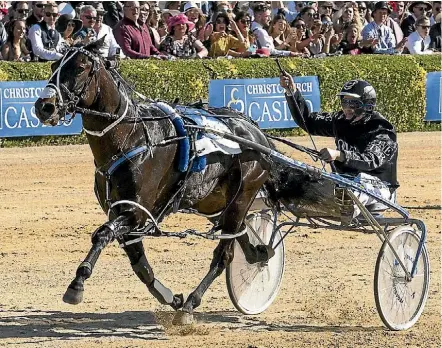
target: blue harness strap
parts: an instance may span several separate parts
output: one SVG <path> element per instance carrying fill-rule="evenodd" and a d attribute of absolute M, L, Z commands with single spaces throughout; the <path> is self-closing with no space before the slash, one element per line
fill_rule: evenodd
<path fill-rule="evenodd" d="M 105 174 L 110 177 L 118 168 L 121 165 L 125 162 L 142 153 L 147 152 L 150 148 L 146 145 L 142 145 L 144 146 L 137 147 L 122 155 L 114 161 Z"/>

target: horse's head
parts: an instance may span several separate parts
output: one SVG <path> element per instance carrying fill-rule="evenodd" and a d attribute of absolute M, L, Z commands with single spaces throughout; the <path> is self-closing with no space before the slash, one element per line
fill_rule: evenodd
<path fill-rule="evenodd" d="M 98 72 L 104 67 L 102 59 L 101 60 L 97 52 L 104 42 L 104 37 L 84 47 L 71 47 L 61 59 L 51 65 L 52 75 L 48 83 L 35 104 L 36 114 L 40 121 L 45 124 L 56 125 L 60 119 L 63 119 L 67 113 L 75 113 L 77 107 L 90 107 L 96 99 L 99 92 Z"/>

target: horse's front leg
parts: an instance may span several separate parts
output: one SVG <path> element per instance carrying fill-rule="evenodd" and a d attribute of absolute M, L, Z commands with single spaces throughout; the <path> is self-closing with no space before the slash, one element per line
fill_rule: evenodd
<path fill-rule="evenodd" d="M 87 256 L 79 266 L 77 270 L 75 278 L 68 287 L 63 297 L 63 301 L 70 304 L 78 304 L 82 302 L 84 289 L 84 281 L 90 277 L 94 267 L 103 249 L 118 237 L 130 232 L 136 227 L 137 223 L 135 216 L 132 212 L 127 212 L 112 220 L 111 220 L 100 226 L 92 235 L 92 246 Z"/>

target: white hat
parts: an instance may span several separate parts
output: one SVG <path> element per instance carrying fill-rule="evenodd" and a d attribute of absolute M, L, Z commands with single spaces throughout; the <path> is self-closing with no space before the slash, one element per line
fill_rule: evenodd
<path fill-rule="evenodd" d="M 184 13 L 191 9 L 196 8 L 198 9 L 197 3 L 193 1 L 190 1 L 185 3 L 183 11 Z"/>
<path fill-rule="evenodd" d="M 74 19 L 76 15 L 76 13 L 74 9 L 69 3 L 63 2 L 58 5 L 58 8 L 60 15 L 64 15 L 64 14 L 68 15 L 71 19 Z"/>

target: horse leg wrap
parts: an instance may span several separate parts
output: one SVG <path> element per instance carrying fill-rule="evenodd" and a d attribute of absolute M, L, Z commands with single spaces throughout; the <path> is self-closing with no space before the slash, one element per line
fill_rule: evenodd
<path fill-rule="evenodd" d="M 133 270 L 143 283 L 147 285 L 148 289 L 151 293 L 161 304 L 165 304 L 170 305 L 175 309 L 181 308 L 183 301 L 182 296 L 174 296 L 170 289 L 166 288 L 159 280 L 155 279 L 152 269 L 147 261 L 146 256 L 142 255 L 138 262 L 132 266 Z"/>

